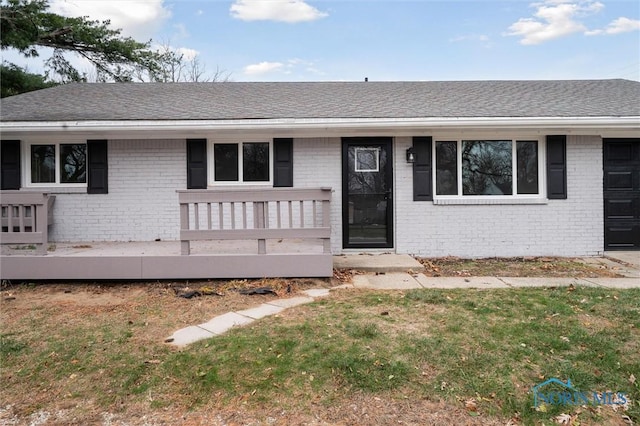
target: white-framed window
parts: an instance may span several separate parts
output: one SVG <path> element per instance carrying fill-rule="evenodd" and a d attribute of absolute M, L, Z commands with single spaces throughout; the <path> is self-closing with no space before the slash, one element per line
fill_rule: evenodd
<path fill-rule="evenodd" d="M 271 185 L 273 180 L 273 169 L 272 165 L 273 145 L 272 140 L 261 140 L 257 139 L 244 141 L 222 140 L 210 140 L 208 157 L 209 156 L 211 167 L 209 167 L 209 182 L 214 185 L 235 184 L 260 185 Z"/>
<path fill-rule="evenodd" d="M 24 172 L 26 186 L 37 187 L 63 186 L 70 187 L 87 187 L 87 146 L 85 142 L 61 141 L 54 142 L 44 141 L 24 143 Z"/>
<path fill-rule="evenodd" d="M 379 164 L 380 148 L 362 147 L 355 147 L 355 172 L 379 172 Z"/>
<path fill-rule="evenodd" d="M 435 196 L 442 198 L 538 198 L 544 193 L 544 145 L 539 138 L 524 137 L 520 138 L 478 138 L 467 137 L 459 139 L 443 138 L 434 140 L 434 168 Z"/>

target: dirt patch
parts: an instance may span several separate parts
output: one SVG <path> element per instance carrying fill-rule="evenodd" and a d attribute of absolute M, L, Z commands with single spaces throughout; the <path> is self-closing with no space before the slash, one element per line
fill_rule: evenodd
<path fill-rule="evenodd" d="M 129 324 L 138 331 L 132 338 L 141 344 L 161 342 L 174 331 L 182 327 L 205 322 L 220 314 L 250 308 L 281 297 L 293 297 L 305 289 L 330 286 L 327 280 L 302 280 L 241 280 L 231 281 L 104 283 L 60 283 L 5 285 L 0 292 L 0 317 L 3 329 L 14 329 L 13 325 L 35 315 L 46 316 L 52 323 L 75 324 L 79 325 L 106 317 L 124 324 Z M 239 290 L 251 288 L 271 288 L 274 292 L 268 294 L 242 295 Z M 197 290 L 201 291 L 216 290 L 209 295 L 196 296 L 189 299 L 177 296 L 182 293 Z"/>
<path fill-rule="evenodd" d="M 21 308 L 41 305 L 64 304 L 82 306 L 119 306 L 146 293 L 147 288 L 143 285 L 128 285 L 105 287 L 98 285 L 57 285 L 26 286 L 8 286 L 1 292 L 3 302 L 10 302 L 14 307 Z"/>
<path fill-rule="evenodd" d="M 466 259 L 455 257 L 445 257 L 443 258 L 417 258 L 425 266 L 425 275 L 435 277 L 450 277 L 454 276 L 461 277 L 479 276 L 506 277 L 554 277 L 583 278 L 615 278 L 625 276 L 620 273 L 621 267 L 604 264 L 588 263 L 579 258 L 549 257 L 484 258 L 474 259 Z"/>
<path fill-rule="evenodd" d="M 476 412 L 470 412 L 443 402 L 435 402 L 423 399 L 403 398 L 397 398 L 366 394 L 357 394 L 344 403 L 336 406 L 328 407 L 325 419 L 335 424 L 358 425 L 396 425 L 400 424 L 413 425 L 504 425 L 506 421 L 491 418 Z"/>
<path fill-rule="evenodd" d="M 160 410 L 150 413 L 142 411 L 126 413 L 98 411 L 81 421 L 76 418 L 72 409 L 40 410 L 23 419 L 16 415 L 12 405 L 0 407 L 0 424 L 5 425 L 24 424 L 79 425 L 88 420 L 93 424 L 120 426 L 180 425 L 187 426 L 209 425 L 213 426 L 232 425 L 297 425 L 301 426 L 356 425 L 457 425 L 463 426 L 516 424 L 490 417 L 475 411 L 469 411 L 440 402 L 383 395 L 356 394 L 335 405 L 329 406 L 314 404 L 305 410 L 287 410 L 276 407 L 258 410 L 244 406 L 241 402 L 235 407 L 218 408 L 214 404 L 194 411 L 174 409 Z"/>
<path fill-rule="evenodd" d="M 309 288 L 325 288 L 331 285 L 330 281 L 318 279 L 298 279 L 294 280 L 274 279 L 255 280 L 208 281 L 194 282 L 133 282 L 111 283 L 55 283 L 23 284 L 13 285 L 5 282 L 0 289 L 0 300 L 18 308 L 43 305 L 50 306 L 57 304 L 70 304 L 80 306 L 111 307 L 133 303 L 141 297 L 167 297 L 178 303 L 187 298 L 178 296 L 194 292 L 199 293 L 189 297 L 197 301 L 206 300 L 208 305 L 214 309 L 218 307 L 241 306 L 260 299 L 255 295 L 242 295 L 243 290 L 264 288 L 271 290 L 264 295 L 268 298 L 287 297 Z"/>

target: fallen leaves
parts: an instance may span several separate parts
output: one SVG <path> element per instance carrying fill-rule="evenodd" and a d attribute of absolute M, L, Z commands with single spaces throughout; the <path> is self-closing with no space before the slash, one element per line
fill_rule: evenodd
<path fill-rule="evenodd" d="M 477 412 L 478 410 L 478 406 L 477 402 L 474 398 L 470 398 L 472 399 L 469 399 L 464 402 L 465 408 L 469 411 L 473 412 Z"/>
<path fill-rule="evenodd" d="M 363 272 L 358 270 L 352 269 L 333 269 L 333 278 L 343 283 L 351 283 L 354 275 L 360 275 L 364 274 Z"/>
<path fill-rule="evenodd" d="M 573 421 L 574 417 L 569 414 L 568 414 L 563 413 L 559 415 L 555 417 L 554 416 L 554 420 L 557 424 L 566 425 L 574 425 Z"/>
<path fill-rule="evenodd" d="M 304 283 L 300 280 L 292 279 L 265 278 L 258 280 L 239 279 L 226 281 L 215 281 L 209 282 L 205 285 L 191 287 L 187 286 L 173 287 L 173 290 L 178 297 L 189 299 L 196 297 L 207 296 L 224 296 L 230 292 L 238 292 L 243 295 L 264 294 L 269 294 L 279 296 L 297 292 Z"/>
<path fill-rule="evenodd" d="M 439 258 L 416 258 L 425 268 L 424 275 L 436 277 L 500 276 L 507 277 L 566 277 L 573 278 L 596 277 L 616 277 L 621 276 L 612 268 L 604 267 L 587 263 L 578 258 L 548 257 L 526 257 L 465 259 L 451 256 Z"/>

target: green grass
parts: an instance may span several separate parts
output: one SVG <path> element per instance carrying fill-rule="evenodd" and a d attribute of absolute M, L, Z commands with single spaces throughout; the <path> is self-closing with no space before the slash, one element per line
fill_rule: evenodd
<path fill-rule="evenodd" d="M 605 409 L 580 410 L 579 419 L 585 424 L 599 423 L 626 415 L 636 422 L 640 421 L 640 290 L 617 291 L 592 288 L 552 288 L 546 289 L 468 290 L 417 290 L 404 293 L 363 292 L 321 300 L 305 307 L 302 316 L 282 315 L 261 320 L 250 327 L 235 329 L 225 335 L 191 345 L 183 351 L 174 351 L 161 344 L 139 347 L 132 340 L 144 328 L 144 321 L 110 321 L 108 315 L 96 318 L 95 323 L 49 324 L 45 312 L 34 312 L 27 320 L 39 329 L 31 333 L 3 328 L 0 338 L 1 381 L 24 392 L 48 392 L 80 399 L 94 398 L 105 410 L 131 400 L 155 410 L 177 405 L 195 408 L 211 403 L 213 396 L 218 404 L 245 404 L 256 409 L 276 404 L 286 410 L 308 410 L 311 402 L 328 406 L 362 391 L 392 399 L 407 398 L 440 401 L 464 407 L 463 402 L 474 397 L 481 415 L 502 419 L 517 418 L 525 424 L 549 424 L 555 415 L 577 410 L 569 406 L 549 406 L 544 412 L 534 409 L 531 388 L 549 378 L 570 379 L 580 391 L 623 391 L 633 403 L 625 413 Z M 634 384 L 630 379 L 632 374 L 639 378 Z"/>
<path fill-rule="evenodd" d="M 17 354 L 24 350 L 26 346 L 22 343 L 17 340 L 12 334 L 0 334 L 0 356 L 7 357 L 13 354 Z"/>

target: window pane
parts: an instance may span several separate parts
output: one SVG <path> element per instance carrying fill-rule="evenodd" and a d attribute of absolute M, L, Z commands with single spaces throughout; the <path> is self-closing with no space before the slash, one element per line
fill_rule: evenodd
<path fill-rule="evenodd" d="M 512 183 L 512 141 L 462 141 L 462 177 L 463 195 L 509 195 L 513 194 Z"/>
<path fill-rule="evenodd" d="M 380 148 L 355 147 L 355 172 L 379 172 L 379 160 Z"/>
<path fill-rule="evenodd" d="M 243 182 L 254 182 L 269 181 L 269 143 L 243 143 Z"/>
<path fill-rule="evenodd" d="M 238 181 L 238 144 L 214 144 L 214 177 L 215 181 Z"/>
<path fill-rule="evenodd" d="M 86 144 L 60 144 L 60 169 L 61 183 L 86 183 Z"/>
<path fill-rule="evenodd" d="M 517 157 L 517 194 L 538 194 L 538 162 L 537 141 L 516 141 Z"/>
<path fill-rule="evenodd" d="M 55 145 L 31 145 L 31 183 L 55 183 Z"/>
<path fill-rule="evenodd" d="M 447 141 L 449 142 L 436 142 L 436 195 L 457 195 L 457 142 L 453 141 L 454 142 Z"/>

